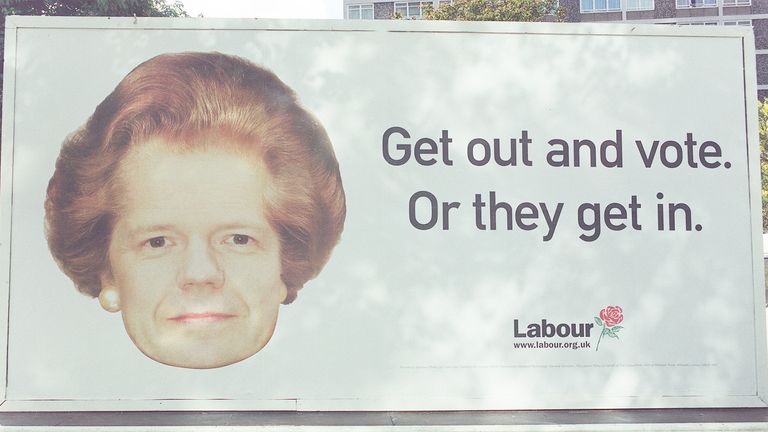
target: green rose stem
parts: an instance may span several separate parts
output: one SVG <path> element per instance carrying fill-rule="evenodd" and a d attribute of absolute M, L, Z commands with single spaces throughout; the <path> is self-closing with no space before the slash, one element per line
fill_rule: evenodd
<path fill-rule="evenodd" d="M 606 332 L 606 329 L 604 328 L 598 340 L 597 346 L 596 347 L 596 351 L 600 350 L 599 349 L 600 342 L 603 336 Z"/>
<path fill-rule="evenodd" d="M 603 329 L 597 343 L 596 350 L 597 352 L 599 349 L 599 345 L 602 338 L 605 333 L 605 328 L 603 328 Z M 603 321 L 598 317 L 594 317 L 594 319 L 597 325 L 601 327 L 603 327 Z"/>

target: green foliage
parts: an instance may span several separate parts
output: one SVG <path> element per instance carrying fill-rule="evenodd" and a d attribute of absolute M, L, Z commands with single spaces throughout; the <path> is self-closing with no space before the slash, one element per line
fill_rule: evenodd
<path fill-rule="evenodd" d="M 7 15 L 35 15 L 58 16 L 138 16 L 161 17 L 174 17 L 187 16 L 180 1 L 169 4 L 162 0 L 0 0 L 0 12 L 4 18 Z"/>
<path fill-rule="evenodd" d="M 445 4 L 435 8 L 427 5 L 423 14 L 424 19 L 433 20 L 478 21 L 513 21 L 524 22 L 547 21 L 563 21 L 565 12 L 557 6 L 557 0 L 454 0 L 453 4 Z"/>
<path fill-rule="evenodd" d="M 762 184 L 762 215 L 763 233 L 768 232 L 768 99 L 763 99 L 763 101 L 758 102 L 759 120 L 760 152 L 760 160 Z"/>

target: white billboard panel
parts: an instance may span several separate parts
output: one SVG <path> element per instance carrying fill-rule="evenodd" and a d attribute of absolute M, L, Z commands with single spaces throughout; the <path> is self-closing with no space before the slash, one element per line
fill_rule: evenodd
<path fill-rule="evenodd" d="M 3 125 L 2 198 L 3 301 L 8 303 L 5 410 L 140 409 L 400 410 L 750 406 L 765 406 L 765 332 L 753 40 L 749 29 L 495 23 L 283 21 L 172 19 L 53 19 L 13 17 L 7 20 Z"/>

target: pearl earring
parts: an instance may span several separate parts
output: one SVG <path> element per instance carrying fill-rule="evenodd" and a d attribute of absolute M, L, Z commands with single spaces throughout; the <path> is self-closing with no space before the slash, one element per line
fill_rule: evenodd
<path fill-rule="evenodd" d="M 103 287 L 99 294 L 99 302 L 103 309 L 109 312 L 117 312 L 120 310 L 120 306 L 119 295 L 116 289 L 112 287 Z"/>

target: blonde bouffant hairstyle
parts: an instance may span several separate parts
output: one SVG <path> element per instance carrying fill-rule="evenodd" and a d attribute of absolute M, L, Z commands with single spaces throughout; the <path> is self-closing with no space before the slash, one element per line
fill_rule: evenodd
<path fill-rule="evenodd" d="M 46 233 L 50 250 L 60 267 L 82 293 L 96 297 L 101 289 L 101 275 L 109 269 L 108 251 L 119 205 L 117 172 L 120 162 L 133 145 L 160 137 L 168 146 L 188 147 L 195 138 L 215 133 L 234 138 L 243 152 L 258 156 L 272 176 L 274 192 L 267 195 L 266 216 L 281 242 L 281 276 L 289 291 L 284 303 L 292 302 L 303 285 L 318 274 L 327 261 L 342 232 L 346 213 L 345 197 L 337 160 L 327 133 L 317 119 L 301 106 L 294 92 L 273 73 L 242 58 L 218 53 L 188 53 L 159 55 L 139 65 L 125 77 L 97 108 L 86 124 L 65 140 L 48 187 L 45 205 Z"/>

